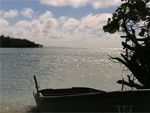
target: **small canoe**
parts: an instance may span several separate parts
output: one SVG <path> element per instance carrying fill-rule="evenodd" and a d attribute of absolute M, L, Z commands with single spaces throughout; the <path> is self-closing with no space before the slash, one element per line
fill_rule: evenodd
<path fill-rule="evenodd" d="M 150 91 L 149 89 L 141 90 L 118 91 L 104 92 L 106 91 L 97 90 L 92 88 L 82 87 L 72 87 L 74 88 L 56 89 L 49 89 L 37 90 L 37 93 L 34 93 L 35 100 L 39 111 L 44 112 L 115 112 L 122 113 L 141 112 L 150 112 Z"/>

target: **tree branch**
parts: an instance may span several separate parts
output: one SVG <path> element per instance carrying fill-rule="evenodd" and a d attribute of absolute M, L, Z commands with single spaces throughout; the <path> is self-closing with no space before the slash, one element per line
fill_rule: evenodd
<path fill-rule="evenodd" d="M 120 58 L 108 56 L 111 58 L 109 59 L 113 59 L 118 61 L 126 66 L 127 66 L 127 63 L 123 60 Z"/>
<path fill-rule="evenodd" d="M 124 42 L 122 42 L 123 47 L 126 48 L 127 48 L 131 50 L 135 51 L 137 47 L 132 47 Z"/>
<path fill-rule="evenodd" d="M 135 83 L 130 83 L 126 81 L 122 80 L 118 80 L 117 83 L 120 84 L 125 85 L 129 87 L 133 87 L 139 89 L 145 89 L 145 87 Z"/>

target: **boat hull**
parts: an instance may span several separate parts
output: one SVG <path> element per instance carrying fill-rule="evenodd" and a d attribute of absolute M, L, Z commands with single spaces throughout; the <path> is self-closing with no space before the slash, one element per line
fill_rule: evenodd
<path fill-rule="evenodd" d="M 43 96 L 39 93 L 35 94 L 34 96 L 38 107 L 41 112 L 116 112 L 121 113 L 140 112 L 150 112 L 150 90 L 137 90 L 135 91 L 123 91 L 105 92 L 92 92 L 79 94 L 65 95 L 60 95 L 62 96 L 57 95 L 47 96 Z"/>

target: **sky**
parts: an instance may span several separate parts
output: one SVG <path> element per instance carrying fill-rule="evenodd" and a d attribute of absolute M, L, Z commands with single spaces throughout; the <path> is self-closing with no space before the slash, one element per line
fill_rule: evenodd
<path fill-rule="evenodd" d="M 121 0 L 0 0 L 0 35 L 3 35 L 17 38 L 26 39 L 41 44 L 45 46 L 62 47 L 76 47 L 99 48 L 121 48 L 121 39 L 119 33 L 111 34 L 103 32 L 103 26 L 107 24 L 108 18 L 112 17 L 112 13 L 114 13 L 117 8 L 121 4 Z"/>

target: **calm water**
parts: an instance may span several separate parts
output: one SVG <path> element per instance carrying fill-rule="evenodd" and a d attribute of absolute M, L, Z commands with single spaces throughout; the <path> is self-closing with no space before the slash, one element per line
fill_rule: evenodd
<path fill-rule="evenodd" d="M 122 77 L 122 70 L 123 66 L 118 63 L 111 62 L 108 58 L 108 55 L 115 56 L 119 56 L 120 51 L 117 49 L 92 49 L 58 48 L 43 48 L 1 48 L 0 51 L 1 76 L 0 80 L 1 87 L 0 91 L 1 95 L 0 101 L 1 111 L 3 113 L 27 113 L 35 110 L 31 110 L 36 106 L 33 96 L 33 90 L 35 90 L 35 86 L 34 82 L 33 75 L 36 75 L 38 83 L 41 89 L 46 88 L 61 88 L 74 87 L 81 86 L 81 87 L 85 86 L 103 90 L 107 91 L 120 90 L 122 87 L 115 82 Z"/>

